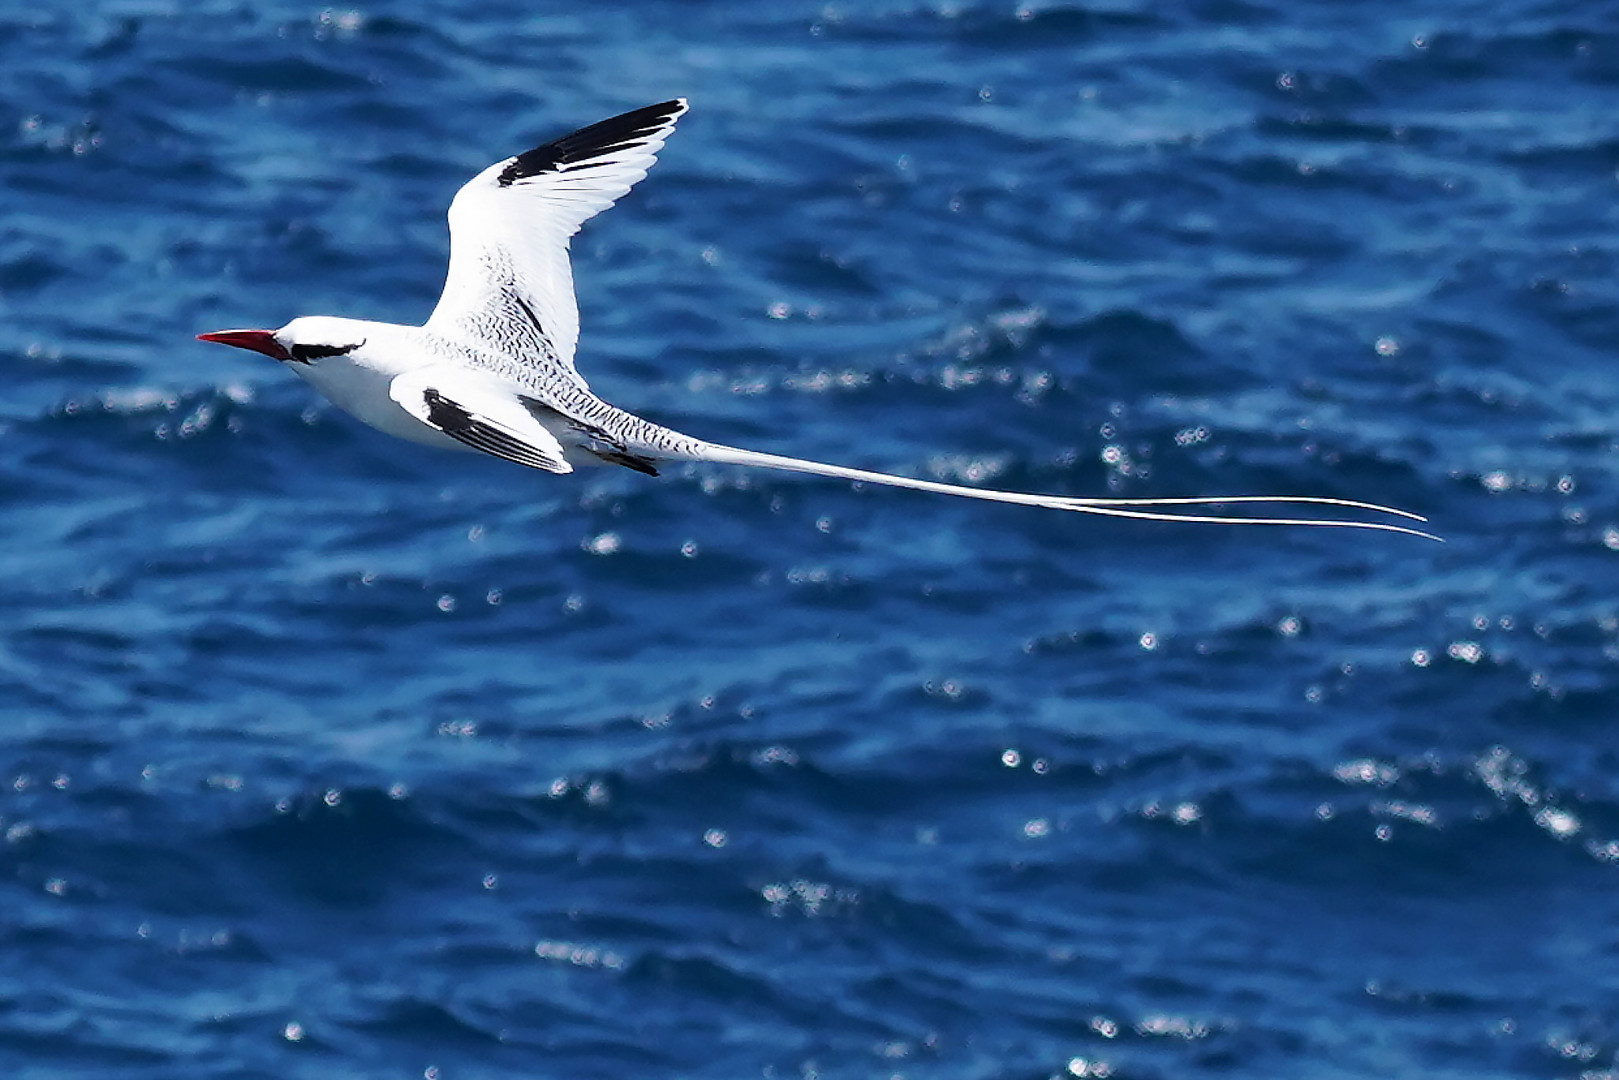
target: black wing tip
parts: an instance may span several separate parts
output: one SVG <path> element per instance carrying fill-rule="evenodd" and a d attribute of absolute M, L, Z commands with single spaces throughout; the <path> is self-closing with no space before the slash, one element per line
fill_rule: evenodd
<path fill-rule="evenodd" d="M 501 187 L 509 186 L 516 181 L 552 170 L 561 165 L 583 160 L 642 141 L 669 127 L 690 108 L 686 99 L 682 97 L 632 110 L 585 127 L 552 142 L 532 149 L 513 158 L 497 177 Z"/>

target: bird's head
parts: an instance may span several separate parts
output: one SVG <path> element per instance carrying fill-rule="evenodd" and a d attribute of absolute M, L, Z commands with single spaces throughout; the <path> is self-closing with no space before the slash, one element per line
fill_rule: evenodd
<path fill-rule="evenodd" d="M 278 360 L 310 365 L 327 358 L 350 354 L 365 344 L 365 336 L 361 327 L 352 320 L 321 316 L 298 317 L 276 331 L 253 329 L 224 330 L 196 335 L 198 339 L 256 351 Z"/>

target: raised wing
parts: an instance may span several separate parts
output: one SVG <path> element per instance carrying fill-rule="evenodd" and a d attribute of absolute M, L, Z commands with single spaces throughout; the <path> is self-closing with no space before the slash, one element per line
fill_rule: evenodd
<path fill-rule="evenodd" d="M 390 384 L 390 396 L 416 418 L 472 448 L 525 466 L 561 474 L 573 471 L 558 440 L 510 390 L 465 369 L 428 366 L 398 375 Z"/>
<path fill-rule="evenodd" d="M 464 339 L 520 359 L 548 365 L 583 388 L 587 385 L 574 368 L 573 357 L 578 335 L 578 317 L 568 254 L 568 240 L 586 220 L 608 207 L 645 175 L 678 118 L 688 110 L 684 98 L 624 113 L 488 167 L 460 189 L 450 206 L 451 255 L 444 291 L 425 327 L 445 336 Z"/>

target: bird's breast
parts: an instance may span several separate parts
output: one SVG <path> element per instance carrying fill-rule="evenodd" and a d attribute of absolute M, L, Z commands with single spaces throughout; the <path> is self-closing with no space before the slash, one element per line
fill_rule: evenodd
<path fill-rule="evenodd" d="M 367 424 L 389 435 L 436 447 L 465 450 L 466 446 L 413 416 L 391 396 L 390 389 L 395 373 L 371 366 L 349 362 L 335 357 L 308 365 L 296 365 L 299 374 L 331 402 Z"/>

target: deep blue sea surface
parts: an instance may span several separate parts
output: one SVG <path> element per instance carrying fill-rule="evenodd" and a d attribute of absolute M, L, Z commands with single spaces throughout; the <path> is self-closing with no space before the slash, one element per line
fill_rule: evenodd
<path fill-rule="evenodd" d="M 9 1078 L 951 1078 L 1609 1078 L 1619 1075 L 1619 8 L 1600 3 L 1205 0 L 589 3 L 417 0 L 363 6 L 158 0 L 33 4 L 0 5 L 0 1073 Z M 683 94 L 693 106 L 647 180 L 575 240 L 583 371 L 602 396 L 701 438 L 973 485 L 1094 495 L 1318 494 L 1371 499 L 1426 513 L 1448 543 L 1347 531 L 1137 524 L 716 466 L 555 476 L 397 442 L 359 425 L 267 358 L 194 342 L 195 332 L 324 313 L 420 322 L 439 294 L 450 196 L 484 165 L 619 111 Z"/>

